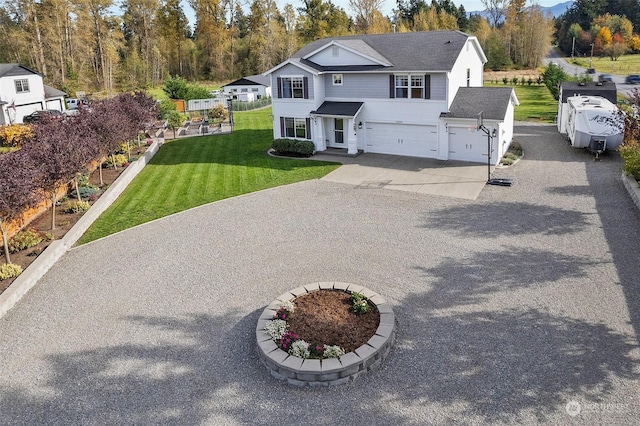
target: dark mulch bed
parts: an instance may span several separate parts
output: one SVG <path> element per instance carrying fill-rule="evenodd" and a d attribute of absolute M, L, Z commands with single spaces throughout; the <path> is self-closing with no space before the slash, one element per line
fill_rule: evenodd
<path fill-rule="evenodd" d="M 328 345 L 337 345 L 341 347 L 347 352 L 353 351 L 367 342 L 375 333 L 379 324 L 379 313 L 373 304 L 366 314 L 358 314 L 352 311 L 349 293 L 333 290 L 321 290 L 300 296 L 294 300 L 296 311 L 287 318 L 290 331 L 297 334 L 299 338 L 313 344 Z"/>

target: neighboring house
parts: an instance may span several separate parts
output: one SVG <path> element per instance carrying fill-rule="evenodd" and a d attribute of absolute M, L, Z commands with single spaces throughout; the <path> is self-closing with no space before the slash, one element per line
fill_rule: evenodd
<path fill-rule="evenodd" d="M 37 72 L 19 64 L 0 64 L 0 125 L 6 124 L 21 123 L 24 116 L 28 115 L 37 110 L 54 109 L 61 111 L 66 110 L 64 101 L 65 93 L 44 84 L 42 75 Z"/>
<path fill-rule="evenodd" d="M 227 98 L 229 97 L 235 100 L 246 101 L 252 101 L 272 96 L 271 85 L 270 78 L 263 75 L 251 75 L 253 76 L 244 77 L 227 84 L 223 86 L 223 92 Z"/>
<path fill-rule="evenodd" d="M 562 82 L 560 88 L 558 103 L 557 124 L 558 131 L 563 134 L 568 134 L 568 121 L 569 113 L 568 98 L 578 96 L 599 96 L 604 98 L 617 105 L 617 90 L 615 82 Z"/>
<path fill-rule="evenodd" d="M 487 162 L 488 145 L 486 133 L 475 129 L 478 114 L 483 110 L 484 126 L 497 136 L 492 138 L 492 163 L 496 164 L 510 145 L 513 134 L 513 110 L 518 101 L 512 88 L 483 88 L 483 66 L 487 60 L 476 38 L 458 30 L 335 37 L 315 41 L 305 46 L 289 59 L 264 74 L 270 76 L 274 90 L 273 102 L 274 138 L 291 138 L 312 140 L 318 152 L 331 147 L 346 148 L 350 155 L 359 151 L 464 161 Z"/>

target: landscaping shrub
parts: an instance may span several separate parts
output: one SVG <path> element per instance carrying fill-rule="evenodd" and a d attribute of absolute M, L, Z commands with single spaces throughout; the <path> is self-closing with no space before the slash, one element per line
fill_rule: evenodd
<path fill-rule="evenodd" d="M 306 140 L 282 139 L 275 139 L 272 144 L 272 149 L 277 152 L 275 153 L 287 155 L 291 154 L 303 156 L 311 156 L 315 151 L 315 147 L 312 141 Z"/>
<path fill-rule="evenodd" d="M 0 146 L 5 147 L 18 147 L 22 145 L 31 135 L 31 131 L 29 125 L 19 124 L 12 124 L 14 125 L 0 126 Z"/>
<path fill-rule="evenodd" d="M 121 154 L 116 154 L 108 157 L 104 164 L 105 167 L 109 168 L 114 167 L 114 166 L 113 162 L 115 157 L 115 166 L 120 167 L 121 167 L 126 164 L 127 164 L 127 158 L 125 155 Z"/>
<path fill-rule="evenodd" d="M 619 152 L 624 161 L 623 172 L 628 175 L 633 176 L 636 180 L 640 180 L 640 144 L 637 142 L 630 143 L 625 143 L 619 147 Z"/>
<path fill-rule="evenodd" d="M 513 154 L 517 157 L 521 157 L 523 154 L 523 150 L 521 144 L 517 142 L 512 142 L 508 150 L 508 153 L 512 153 Z"/>
<path fill-rule="evenodd" d="M 23 270 L 21 266 L 15 264 L 10 263 L 4 264 L 0 267 L 0 281 L 11 278 L 15 277 L 21 274 Z"/>
<path fill-rule="evenodd" d="M 80 197 L 83 198 L 91 198 L 92 195 L 96 194 L 101 190 L 98 187 L 91 184 L 86 184 L 88 185 L 81 186 L 79 187 Z M 73 198 L 77 198 L 77 195 L 75 189 L 74 189 L 70 192 L 70 196 Z"/>
<path fill-rule="evenodd" d="M 72 201 L 67 204 L 67 205 L 65 209 L 65 213 L 73 213 L 71 214 L 79 213 L 87 211 L 90 207 L 90 206 L 89 202 L 85 201 Z"/>
<path fill-rule="evenodd" d="M 19 232 L 11 238 L 8 242 L 9 252 L 13 253 L 35 246 L 41 242 L 45 239 L 44 235 L 38 231 L 34 229 L 27 229 Z"/>

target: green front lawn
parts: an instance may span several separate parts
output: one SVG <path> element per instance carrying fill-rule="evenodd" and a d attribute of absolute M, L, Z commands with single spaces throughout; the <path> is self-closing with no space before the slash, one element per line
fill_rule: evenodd
<path fill-rule="evenodd" d="M 301 159 L 284 159 L 271 157 L 266 153 L 273 140 L 271 116 L 271 108 L 234 114 L 236 125 L 234 133 L 229 135 L 198 137 L 170 141 L 164 144 L 149 164 L 145 167 L 113 205 L 96 221 L 78 242 L 82 244 L 143 223 L 207 203 L 256 191 L 306 180 L 320 178 L 337 168 L 340 164 Z"/>
<path fill-rule="evenodd" d="M 527 121 L 554 122 L 555 116 L 557 115 L 558 103 L 553 97 L 545 85 L 529 85 L 524 86 L 518 85 L 514 87 L 520 105 L 515 107 L 514 118 L 517 121 Z M 492 87 L 506 87 L 501 84 L 485 84 L 485 86 Z"/>

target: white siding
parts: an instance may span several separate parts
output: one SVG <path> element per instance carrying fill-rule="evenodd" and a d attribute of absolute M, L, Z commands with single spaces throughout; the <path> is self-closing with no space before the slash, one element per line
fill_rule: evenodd
<path fill-rule="evenodd" d="M 16 107 L 15 117 L 10 117 L 14 115 L 12 111 L 9 112 L 9 117 L 5 116 L 5 122 L 16 122 L 21 123 L 23 117 L 36 110 L 46 109 L 44 97 L 44 87 L 42 77 L 36 74 L 29 74 L 18 76 L 7 76 L 0 78 L 0 99 L 8 104 L 3 107 L 3 111 L 14 102 Z M 21 80 L 23 79 L 28 80 L 29 88 L 28 92 L 16 93 L 15 80 Z"/>
<path fill-rule="evenodd" d="M 448 101 L 450 106 L 457 92 L 458 88 L 467 86 L 467 70 L 470 69 L 470 82 L 469 87 L 481 87 L 483 84 L 483 64 L 480 56 L 474 46 L 472 41 L 468 39 L 467 44 L 461 51 L 460 55 L 457 59 L 449 75 Z"/>
<path fill-rule="evenodd" d="M 242 93 L 253 93 L 254 98 L 257 99 L 258 95 L 262 98 L 271 96 L 271 88 L 261 85 L 235 85 L 231 86 L 224 86 L 224 94 L 231 96 L 236 95 Z M 257 91 L 253 90 L 257 88 Z"/>

